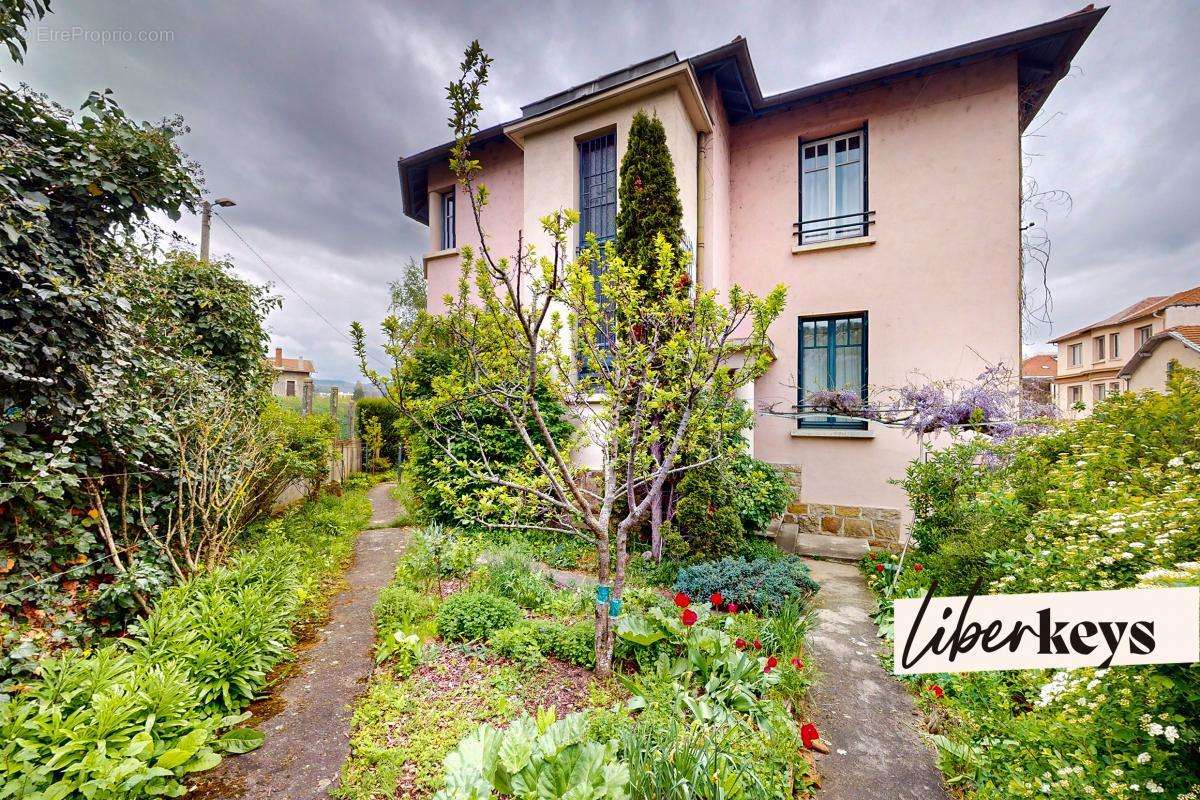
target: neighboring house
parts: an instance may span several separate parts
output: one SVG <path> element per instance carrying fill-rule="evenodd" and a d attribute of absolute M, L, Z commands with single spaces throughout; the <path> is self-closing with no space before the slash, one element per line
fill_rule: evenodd
<path fill-rule="evenodd" d="M 519 239 L 549 251 L 538 218 L 554 209 L 573 206 L 582 213 L 577 239 L 592 231 L 601 242 L 614 237 L 619 167 L 632 117 L 640 108 L 657 116 L 665 127 L 682 199 L 686 245 L 694 250 L 697 285 L 724 293 L 733 283 L 763 295 L 780 281 L 788 286 L 787 308 L 769 330 L 775 361 L 744 395 L 754 407 L 791 411 L 807 392 L 828 388 L 896 387 L 915 377 L 973 379 L 988 364 L 1020 362 L 1020 254 L 1021 136 L 1105 11 L 1089 9 L 1061 19 L 783 93 L 764 97 L 744 38 L 684 60 L 670 52 L 524 106 L 519 118 L 479 131 L 472 146 L 491 196 L 481 215 L 493 253 L 512 255 Z M 919 453 L 915 438 L 873 422 L 812 418 L 799 420 L 759 413 L 751 446 L 756 457 L 790 467 L 803 501 L 790 509 L 783 532 L 843 534 L 884 544 L 895 542 L 908 504 L 902 490 L 891 483 Z M 466 200 L 448 169 L 449 142 L 399 160 L 405 215 L 429 227 L 429 251 L 424 257 L 430 312 L 443 308 L 441 298 L 457 288 L 460 246 L 479 242 Z"/>
<path fill-rule="evenodd" d="M 1137 391 L 1147 389 L 1162 392 L 1170 370 L 1181 367 L 1200 370 L 1200 324 L 1173 327 L 1153 336 L 1143 344 L 1119 373 L 1126 390 Z"/>
<path fill-rule="evenodd" d="M 267 359 L 267 363 L 275 370 L 276 374 L 272 386 L 272 394 L 279 397 L 303 396 L 303 386 L 307 383 L 312 383 L 312 376 L 316 371 L 312 361 L 302 358 L 284 358 L 282 348 L 276 348 L 274 358 Z"/>
<path fill-rule="evenodd" d="M 1031 401 L 1048 405 L 1055 402 L 1055 385 L 1054 380 L 1057 373 L 1057 359 L 1055 355 L 1041 354 L 1024 359 L 1021 366 L 1022 397 Z"/>
<path fill-rule="evenodd" d="M 1067 417 L 1087 416 L 1096 403 L 1102 402 L 1108 395 L 1125 390 L 1123 370 L 1151 339 L 1175 327 L 1200 325 L 1200 286 L 1168 296 L 1153 296 L 1144 298 L 1107 318 L 1070 332 L 1051 341 L 1058 346 L 1058 374 L 1056 378 L 1059 410 Z"/>

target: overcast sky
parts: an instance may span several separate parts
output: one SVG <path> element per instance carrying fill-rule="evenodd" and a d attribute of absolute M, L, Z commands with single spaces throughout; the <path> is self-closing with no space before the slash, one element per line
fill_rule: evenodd
<path fill-rule="evenodd" d="M 496 60 L 485 96 L 484 125 L 515 117 L 523 103 L 673 48 L 682 58 L 746 35 L 764 93 L 777 92 L 1048 20 L 1078 9 L 1082 2 L 808 2 L 548 3 L 248 2 L 52 0 L 55 13 L 32 28 L 26 64 L 17 67 L 0 55 L 0 81 L 26 83 L 75 109 L 93 89 L 111 88 L 129 115 L 152 120 L 181 113 L 191 129 L 182 146 L 204 168 L 208 196 L 231 196 L 239 204 L 224 214 L 267 261 L 343 332 L 355 318 L 373 328 L 387 308 L 387 285 L 406 258 L 421 256 L 427 229 L 403 217 L 395 160 L 447 139 L 444 87 L 454 77 L 463 46 L 476 37 Z M 1050 337 L 1109 314 L 1147 294 L 1165 294 L 1200 283 L 1200 236 L 1194 187 L 1200 185 L 1200 156 L 1190 140 L 1200 121 L 1200 4 L 1116 1 L 1047 103 L 1026 150 L 1033 154 L 1028 169 L 1042 187 L 1069 191 L 1074 208 L 1052 204 L 1045 224 L 1052 241 L 1053 328 L 1044 325 L 1027 338 L 1030 352 Z M 273 281 L 285 305 L 269 319 L 274 345 L 315 360 L 321 377 L 354 379 L 358 373 L 348 343 L 316 317 L 216 220 L 212 251 L 231 257 L 243 273 L 260 282 Z M 199 221 L 184 217 L 178 228 L 195 238 Z"/>

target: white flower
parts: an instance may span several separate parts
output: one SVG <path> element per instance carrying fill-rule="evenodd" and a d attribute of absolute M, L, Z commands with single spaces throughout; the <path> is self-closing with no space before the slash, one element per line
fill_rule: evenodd
<path fill-rule="evenodd" d="M 1163 793 L 1164 791 L 1163 787 L 1159 785 L 1153 780 L 1146 780 L 1146 787 L 1149 792 L 1156 794 Z"/>
<path fill-rule="evenodd" d="M 1147 752 L 1141 752 L 1137 757 L 1137 763 L 1142 764 L 1147 764 L 1151 759 L 1151 755 Z"/>
<path fill-rule="evenodd" d="M 1167 462 L 1167 466 L 1172 467 L 1181 467 L 1185 465 L 1185 460 L 1181 457 L 1176 457 Z"/>
<path fill-rule="evenodd" d="M 1179 737 L 1179 734 L 1175 726 L 1169 724 L 1164 731 L 1164 735 L 1168 742 L 1173 744 Z"/>
<path fill-rule="evenodd" d="M 1148 731 L 1152 736 L 1156 736 L 1163 735 L 1164 731 L 1163 727 L 1160 723 L 1156 722 L 1152 722 L 1148 727 Z"/>

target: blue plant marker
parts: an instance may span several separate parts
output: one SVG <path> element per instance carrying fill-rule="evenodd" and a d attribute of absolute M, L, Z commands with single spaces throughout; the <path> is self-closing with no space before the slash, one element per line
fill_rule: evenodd
<path fill-rule="evenodd" d="M 621 611 L 622 601 L 614 598 L 609 603 L 609 614 L 610 618 L 615 618 L 619 616 Z"/>
<path fill-rule="evenodd" d="M 603 585 L 598 585 L 596 588 L 596 601 L 599 603 L 607 603 L 610 597 L 611 587 Z"/>

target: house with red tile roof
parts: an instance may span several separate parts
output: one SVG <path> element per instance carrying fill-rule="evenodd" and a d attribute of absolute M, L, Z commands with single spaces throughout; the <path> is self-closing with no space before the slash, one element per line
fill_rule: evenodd
<path fill-rule="evenodd" d="M 1124 389 L 1132 391 L 1150 390 L 1163 391 L 1170 370 L 1180 367 L 1200 370 L 1200 324 L 1171 327 L 1151 337 L 1133 355 L 1118 375 L 1124 382 Z"/>
<path fill-rule="evenodd" d="M 267 363 L 276 373 L 272 386 L 272 394 L 279 397 L 290 396 L 302 396 L 304 383 L 312 383 L 312 375 L 316 372 L 314 363 L 310 360 L 302 358 L 284 358 L 282 348 L 276 348 L 274 359 L 266 359 Z"/>
<path fill-rule="evenodd" d="M 1023 359 L 1021 366 L 1021 383 L 1024 396 L 1031 400 L 1042 403 L 1051 403 L 1054 397 L 1054 380 L 1057 374 L 1057 356 L 1049 354 L 1040 354 Z"/>
<path fill-rule="evenodd" d="M 1180 356 L 1187 367 L 1193 362 L 1188 331 L 1200 328 L 1200 285 L 1171 295 L 1146 297 L 1106 318 L 1052 340 L 1058 347 L 1058 371 L 1055 379 L 1058 407 L 1065 416 L 1086 416 L 1094 406 L 1111 394 L 1129 389 L 1149 388 L 1162 389 L 1165 381 L 1165 366 L 1172 357 Z M 1167 349 L 1157 352 L 1164 343 Z"/>

